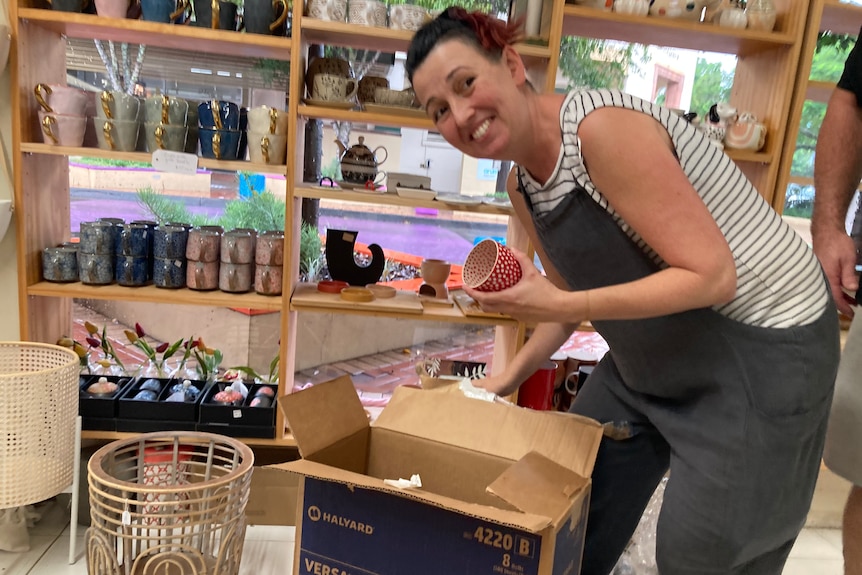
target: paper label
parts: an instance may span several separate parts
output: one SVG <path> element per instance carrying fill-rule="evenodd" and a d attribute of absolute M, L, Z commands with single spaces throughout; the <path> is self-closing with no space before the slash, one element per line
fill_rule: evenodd
<path fill-rule="evenodd" d="M 165 150 L 157 150 L 153 152 L 151 161 L 153 168 L 159 171 L 190 175 L 196 174 L 198 165 L 198 157 L 193 154 L 184 153 Z"/>
<path fill-rule="evenodd" d="M 238 409 L 233 411 L 233 418 L 237 419 L 242 418 L 242 411 Z"/>

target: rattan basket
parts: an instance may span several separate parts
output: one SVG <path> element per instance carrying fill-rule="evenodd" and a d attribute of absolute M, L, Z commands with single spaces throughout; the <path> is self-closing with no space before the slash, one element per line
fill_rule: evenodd
<path fill-rule="evenodd" d="M 177 432 L 145 434 L 132 439 L 117 441 L 103 447 L 91 457 L 88 466 L 91 524 L 86 535 L 88 575 L 234 575 L 238 573 L 245 534 L 245 512 L 253 467 L 253 453 L 245 444 L 230 438 L 208 433 Z"/>
<path fill-rule="evenodd" d="M 34 503 L 53 497 L 72 484 L 75 455 L 75 422 L 78 412 L 78 386 L 79 366 L 77 354 L 59 346 L 26 342 L 0 342 L 0 509 L 16 507 Z"/>

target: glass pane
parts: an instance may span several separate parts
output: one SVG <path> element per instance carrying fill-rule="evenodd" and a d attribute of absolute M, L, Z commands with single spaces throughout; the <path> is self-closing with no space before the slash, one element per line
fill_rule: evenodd
<path fill-rule="evenodd" d="M 855 42 L 855 36 L 843 35 L 835 35 L 831 33 L 821 33 L 817 42 L 817 47 L 813 58 L 810 79 L 815 81 L 828 82 L 837 82 L 842 75 L 846 58 Z"/>

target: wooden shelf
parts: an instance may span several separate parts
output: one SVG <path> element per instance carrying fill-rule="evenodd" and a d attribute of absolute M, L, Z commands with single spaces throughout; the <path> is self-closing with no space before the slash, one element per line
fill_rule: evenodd
<path fill-rule="evenodd" d="M 152 154 L 145 152 L 117 152 L 98 148 L 80 147 L 67 147 L 36 143 L 21 143 L 22 152 L 27 153 L 64 156 L 80 156 L 150 163 L 152 158 Z M 253 163 L 248 161 L 240 161 L 218 160 L 198 157 L 198 167 L 214 170 L 237 171 L 251 171 L 261 173 L 286 174 L 286 166 Z"/>
<path fill-rule="evenodd" d="M 773 160 L 772 154 L 768 152 L 755 152 L 743 150 L 737 150 L 725 148 L 725 153 L 736 162 L 747 162 L 767 164 L 771 163 Z"/>
<path fill-rule="evenodd" d="M 356 110 L 346 110 L 319 106 L 299 105 L 297 114 L 309 118 L 328 119 L 391 126 L 416 128 L 434 130 L 434 124 L 427 116 L 411 115 L 395 115 L 374 113 Z"/>
<path fill-rule="evenodd" d="M 289 38 L 216 30 L 188 25 L 174 25 L 138 20 L 105 18 L 93 15 L 27 8 L 22 8 L 18 10 L 19 20 L 74 38 L 108 40 L 149 45 L 188 51 L 235 56 L 289 60 L 291 42 Z"/>
<path fill-rule="evenodd" d="M 266 438 L 233 438 L 252 447 L 288 447 L 293 448 L 297 447 L 296 441 L 291 434 L 287 433 L 283 438 L 264 439 Z M 133 438 L 139 436 L 139 433 L 90 430 L 82 430 L 81 437 L 83 439 L 112 441 Z"/>
<path fill-rule="evenodd" d="M 646 17 L 623 14 L 567 4 L 564 9 L 563 35 L 615 40 L 652 45 L 743 55 L 756 53 L 782 46 L 791 46 L 796 40 L 791 34 L 721 27 L 717 25 L 670 18 Z"/>
<path fill-rule="evenodd" d="M 293 194 L 297 197 L 323 199 L 371 204 L 380 204 L 416 208 L 428 208 L 432 209 L 484 213 L 489 214 L 514 215 L 514 209 L 481 204 L 473 206 L 463 205 L 455 205 L 436 200 L 418 200 L 403 198 L 394 193 L 378 194 L 363 193 L 347 190 L 338 190 L 330 191 L 316 188 L 304 187 L 296 187 Z"/>
<path fill-rule="evenodd" d="M 862 24 L 862 5 L 845 2 L 841 2 L 837 0 L 823 0 L 823 11 L 821 19 L 820 30 L 827 30 L 839 34 L 843 34 L 858 35 Z"/>
<path fill-rule="evenodd" d="M 805 99 L 817 102 L 827 103 L 836 86 L 836 82 L 826 82 L 809 80 L 807 85 Z"/>
<path fill-rule="evenodd" d="M 85 285 L 79 282 L 67 283 L 55 283 L 43 281 L 27 287 L 28 296 L 37 296 L 124 301 L 140 301 L 156 303 L 194 305 L 261 310 L 278 311 L 282 310 L 282 297 L 265 296 L 254 293 L 235 294 L 218 291 L 197 291 L 185 288 L 175 289 L 163 289 L 152 286 L 126 287 L 115 284 L 100 286 Z"/>
<path fill-rule="evenodd" d="M 311 43 L 345 46 L 390 53 L 407 51 L 414 32 L 401 30 L 392 30 L 388 28 L 358 25 L 342 22 L 334 22 L 304 17 L 300 20 L 303 38 Z M 520 55 L 527 57 L 546 60 L 550 58 L 550 49 L 546 46 L 534 44 L 521 43 L 515 46 Z"/>

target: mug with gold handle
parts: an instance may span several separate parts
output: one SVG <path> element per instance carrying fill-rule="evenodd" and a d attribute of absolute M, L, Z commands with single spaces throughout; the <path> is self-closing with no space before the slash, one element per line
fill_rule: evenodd
<path fill-rule="evenodd" d="M 212 145 L 213 153 L 216 159 L 219 160 L 221 159 L 221 133 L 217 132 L 212 135 Z"/>
<path fill-rule="evenodd" d="M 45 99 L 45 96 L 50 96 L 53 92 L 50 86 L 44 83 L 40 83 L 36 85 L 34 90 L 37 101 L 44 111 L 50 113 L 55 112 Z"/>
<path fill-rule="evenodd" d="M 103 125 L 102 131 L 104 136 L 105 141 L 108 143 L 110 150 L 116 150 L 116 147 L 113 135 L 113 124 L 107 120 Z"/>
<path fill-rule="evenodd" d="M 277 108 L 271 108 L 269 113 L 270 117 L 269 132 L 271 134 L 275 134 L 277 129 L 277 122 L 279 111 Z"/>
<path fill-rule="evenodd" d="M 270 140 L 268 136 L 262 136 L 260 144 L 261 151 L 265 164 L 270 164 Z"/>
<path fill-rule="evenodd" d="M 270 33 L 281 27 L 284 23 L 288 15 L 289 9 L 288 5 L 286 0 L 273 0 L 273 9 L 277 9 L 280 4 L 282 8 L 280 16 L 269 26 Z M 274 129 L 270 131 L 274 134 Z"/>
<path fill-rule="evenodd" d="M 161 94 L 161 124 L 169 124 L 170 97 L 165 94 Z M 159 135 L 156 134 L 158 139 Z"/>
<path fill-rule="evenodd" d="M 221 116 L 221 109 L 219 101 L 214 98 L 211 103 L 212 109 L 213 120 L 215 127 L 218 131 L 223 129 L 223 124 Z"/>
<path fill-rule="evenodd" d="M 41 127 L 43 132 L 51 141 L 56 146 L 59 142 L 57 136 L 53 132 L 53 127 L 56 126 L 56 119 L 52 116 L 46 115 L 43 119 L 41 123 Z"/>
<path fill-rule="evenodd" d="M 100 100 L 103 112 L 108 120 L 113 119 L 113 113 L 110 105 L 114 103 L 114 99 L 113 94 L 109 91 L 103 91 L 100 96 Z"/>
<path fill-rule="evenodd" d="M 185 19 L 185 23 L 188 23 L 190 21 L 190 17 L 192 10 L 191 4 L 189 0 L 184 0 L 179 3 L 177 10 L 170 14 L 170 18 L 169 22 L 173 23 L 182 15 L 188 13 Z"/>
<path fill-rule="evenodd" d="M 161 124 L 155 128 L 154 133 L 158 149 L 162 150 L 166 149 L 164 143 L 165 128 Z"/>
<path fill-rule="evenodd" d="M 220 4 L 219 0 L 211 0 L 211 29 L 219 29 L 220 11 Z"/>

